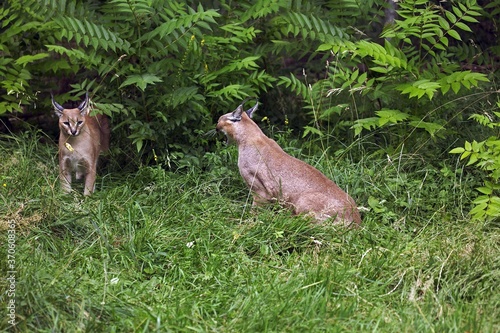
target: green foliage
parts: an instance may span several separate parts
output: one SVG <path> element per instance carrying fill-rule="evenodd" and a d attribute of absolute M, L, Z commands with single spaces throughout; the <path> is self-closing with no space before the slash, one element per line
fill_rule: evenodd
<path fill-rule="evenodd" d="M 488 72 L 500 52 L 498 44 L 484 50 L 474 39 L 478 20 L 498 21 L 498 0 L 487 3 L 484 11 L 474 0 L 446 1 L 398 0 L 398 19 L 389 22 L 387 0 L 270 0 L 215 1 L 111 0 L 6 0 L 0 6 L 0 115 L 22 111 L 51 113 L 49 90 L 55 90 L 61 103 L 90 90 L 96 110 L 113 118 L 112 174 L 100 173 L 95 196 L 85 199 L 59 194 L 55 145 L 44 133 L 27 131 L 16 137 L 1 137 L 0 190 L 0 227 L 15 220 L 17 236 L 16 259 L 19 264 L 16 296 L 19 331 L 215 331 L 254 332 L 277 331 L 443 331 L 498 332 L 498 228 L 486 222 L 471 222 L 469 212 L 476 218 L 499 219 L 499 167 L 498 112 L 478 112 L 477 101 L 495 94 L 497 88 L 474 94 L 496 78 Z M 310 161 L 354 196 L 363 210 L 363 228 L 344 231 L 329 225 L 311 225 L 309 221 L 281 210 L 259 209 L 250 213 L 248 192 L 236 168 L 236 147 L 223 147 L 205 135 L 220 114 L 228 112 L 248 96 L 259 97 L 272 134 L 287 151 L 299 157 L 311 151 Z M 469 162 L 460 169 L 439 153 L 469 134 L 465 146 L 451 151 Z M 276 117 L 284 117 L 286 132 L 274 127 Z M 6 280 L 1 281 L 0 301 L 5 301 Z M 464 121 L 472 105 L 474 114 L 470 117 L 478 126 Z M 116 173 L 132 163 L 135 173 Z M 0 254 L 0 269 L 7 271 L 6 257 Z M 308 138 L 304 145 L 290 136 Z M 5 254 L 7 242 L 0 242 L 0 250 Z M 3 316 L 0 329 L 8 329 Z"/>
<path fill-rule="evenodd" d="M 332 1 L 242 1 L 237 4 L 225 2 L 201 2 L 141 0 L 116 0 L 104 2 L 67 0 L 24 1 L 8 0 L 0 9 L 3 31 L 0 41 L 2 56 L 0 64 L 1 91 L 0 114 L 33 107 L 38 98 L 49 111 L 48 90 L 69 93 L 60 98 L 64 104 L 72 91 L 80 95 L 79 89 L 88 90 L 102 112 L 112 116 L 115 126 L 115 136 L 120 138 L 122 146 L 133 146 L 135 150 L 126 153 L 145 163 L 152 163 L 154 149 L 161 162 L 179 161 L 178 166 L 189 160 L 199 164 L 208 144 L 207 138 L 199 134 L 210 130 L 218 115 L 233 108 L 236 103 L 247 96 L 281 96 L 277 101 L 282 115 L 300 120 L 293 125 L 305 133 L 326 138 L 333 131 L 343 135 L 351 127 L 356 137 L 362 137 L 363 131 L 383 128 L 388 131 L 420 133 L 424 131 L 434 138 L 447 130 L 443 115 L 435 111 L 430 117 L 427 104 L 443 96 L 462 94 L 487 81 L 487 75 L 458 67 L 458 62 L 467 58 L 483 64 L 489 59 L 485 50 L 470 47 L 465 37 L 484 13 L 474 0 L 439 5 L 417 0 L 398 2 L 398 19 L 388 22 L 385 11 L 390 10 L 386 1 L 372 0 L 362 3 L 354 0 Z M 302 115 L 299 103 L 290 103 L 289 93 L 298 95 L 308 114 Z M 276 105 L 268 105 L 269 110 L 277 110 Z M 418 107 L 405 107 L 403 101 Z M 394 119 L 396 113 L 406 117 Z"/>
<path fill-rule="evenodd" d="M 357 163 L 326 157 L 316 164 L 342 186 L 351 188 L 359 202 L 372 209 L 363 213 L 363 227 L 348 230 L 327 224 L 318 225 L 279 209 L 251 209 L 244 206 L 248 193 L 236 167 L 237 159 L 233 145 L 210 154 L 211 169 L 200 171 L 196 167 L 174 173 L 157 166 L 145 166 L 133 173 L 99 173 L 96 193 L 84 200 L 80 193 L 65 196 L 58 191 L 57 160 L 52 144 L 40 143 L 41 133 L 28 131 L 18 136 L 1 136 L 0 153 L 4 158 L 0 164 L 0 253 L 7 253 L 7 227 L 15 224 L 16 327 L 9 325 L 7 315 L 0 319 L 0 331 L 123 332 L 149 331 L 176 332 L 369 332 L 433 332 L 498 332 L 499 228 L 494 224 L 471 222 L 463 211 L 468 209 L 467 196 L 474 185 L 469 175 L 443 162 L 442 170 L 409 155 L 391 156 L 392 160 L 368 157 Z M 0 281 L 0 303 L 7 304 L 10 281 L 3 277 Z M 0 271 L 10 271 L 7 255 L 0 255 Z"/>
<path fill-rule="evenodd" d="M 390 45 L 396 46 L 401 52 L 407 55 L 410 64 L 409 73 L 417 78 L 411 82 L 400 84 L 395 88 L 412 97 L 422 98 L 425 94 L 431 100 L 439 89 L 444 96 L 451 88 L 456 95 L 462 86 L 469 90 L 478 85 L 478 81 L 488 81 L 486 75 L 469 71 L 458 71 L 455 54 L 447 49 L 452 45 L 460 45 L 464 43 L 460 34 L 457 29 L 466 32 L 472 32 L 470 26 L 478 22 L 475 17 L 480 16 L 482 10 L 474 0 L 461 2 L 451 5 L 451 11 L 444 8 L 430 4 L 425 1 L 414 0 L 401 3 L 398 12 L 402 19 L 387 27 L 380 36 L 390 41 Z M 480 50 L 473 57 L 480 57 Z M 454 43 L 449 43 L 449 38 L 454 39 Z"/>
<path fill-rule="evenodd" d="M 12 112 L 18 109 L 20 105 L 27 104 L 34 99 L 34 95 L 29 88 L 29 82 L 32 76 L 27 65 L 46 56 L 46 52 L 39 55 L 31 55 L 20 52 L 21 46 L 23 42 L 23 37 L 32 33 L 42 25 L 38 22 L 33 22 L 29 23 L 22 19 L 17 19 L 20 14 L 21 8 L 10 8 L 3 6 L 0 9 L 0 22 L 2 22 L 2 32 L 0 35 L 0 54 L 2 55 L 0 61 L 0 115 L 7 112 Z"/>
<path fill-rule="evenodd" d="M 305 99 L 307 98 L 309 94 L 308 91 L 308 87 L 301 81 L 295 76 L 291 73 L 289 77 L 285 76 L 281 76 L 279 79 L 278 84 L 283 85 L 288 88 L 293 92 Z"/>
<path fill-rule="evenodd" d="M 261 68 L 262 54 L 256 54 L 251 44 L 261 31 L 224 17 L 215 9 L 205 9 L 201 3 L 192 7 L 183 1 L 116 0 L 104 3 L 68 1 L 44 1 L 27 4 L 17 0 L 9 0 L 1 10 L 5 32 L 0 39 L 2 53 L 8 55 L 10 50 L 17 53 L 3 58 L 0 65 L 3 98 L 0 107 L 0 113 L 18 110 L 20 105 L 29 103 L 35 96 L 34 91 L 41 90 L 47 97 L 49 90 L 60 90 L 54 84 L 29 87 L 33 73 L 47 76 L 52 72 L 59 79 L 71 77 L 71 89 L 79 95 L 82 89 L 90 91 L 100 111 L 113 117 L 116 136 L 128 138 L 147 163 L 152 159 L 152 149 L 162 153 L 158 156 L 163 161 L 195 157 L 196 164 L 207 139 L 198 134 L 213 126 L 211 111 L 217 105 L 233 107 L 233 102 L 268 89 L 276 79 Z M 26 50 L 28 54 L 23 54 L 21 44 L 29 33 L 37 35 L 37 43 L 29 42 L 35 50 Z M 66 98 L 60 97 L 64 104 Z"/>
<path fill-rule="evenodd" d="M 470 213 L 475 219 L 496 218 L 500 217 L 500 141 L 498 133 L 500 129 L 500 112 L 494 111 L 494 115 L 486 114 L 475 114 L 470 117 L 482 125 L 489 128 L 496 129 L 498 135 L 489 137 L 483 141 L 478 142 L 474 139 L 472 142 L 466 141 L 463 147 L 457 147 L 449 152 L 453 154 L 460 154 L 460 160 L 468 159 L 467 166 L 473 166 L 486 174 L 482 177 L 484 180 L 484 184 L 476 189 L 480 194 L 473 202 L 474 206 Z M 496 104 L 500 109 L 500 102 Z"/>
<path fill-rule="evenodd" d="M 63 42 L 65 40 L 69 42 L 73 41 L 77 44 L 86 47 L 87 52 L 89 47 L 90 47 L 97 51 L 102 48 L 105 51 L 111 50 L 114 52 L 128 52 L 130 48 L 130 43 L 127 41 L 119 37 L 119 35 L 110 30 L 105 27 L 86 20 L 80 20 L 76 18 L 63 16 L 62 13 L 54 18 L 54 23 L 59 26 L 56 27 L 54 36 L 59 42 Z M 92 58 L 87 59 L 92 60 Z"/>
<path fill-rule="evenodd" d="M 211 128 L 217 115 L 233 107 L 235 103 L 248 96 L 257 96 L 272 89 L 275 83 L 291 86 L 299 83 L 296 78 L 289 79 L 279 71 L 283 57 L 305 56 L 320 43 L 343 41 L 351 39 L 346 29 L 330 22 L 336 21 L 348 24 L 348 15 L 337 13 L 338 4 L 309 1 L 303 2 L 275 1 L 241 2 L 234 6 L 221 2 L 218 10 L 209 8 L 210 4 L 199 3 L 195 6 L 183 1 L 118 0 L 106 2 L 80 2 L 72 0 L 30 1 L 9 0 L 2 8 L 1 16 L 6 18 L 1 43 L 3 51 L 11 50 L 17 52 L 10 57 L 3 58 L 0 70 L 5 100 L 0 107 L 0 113 L 12 112 L 24 104 L 29 108 L 38 91 L 47 97 L 49 90 L 68 92 L 59 99 L 64 103 L 69 95 L 67 81 L 74 92 L 81 94 L 80 88 L 90 91 L 100 111 L 113 117 L 116 136 L 130 140 L 143 162 L 149 163 L 153 160 L 152 151 L 160 152 L 157 157 L 161 162 L 188 159 L 200 164 L 199 158 L 207 143 L 206 138 L 198 134 Z M 350 8 L 352 15 L 369 14 L 363 5 L 354 7 L 355 2 L 347 1 L 341 5 Z M 39 83 L 32 80 L 33 75 L 44 77 L 55 76 L 49 83 Z M 20 46 L 24 41 L 32 48 L 24 54 Z M 326 13 L 336 11 L 332 21 Z M 304 85 L 301 89 L 302 96 L 306 96 Z"/>
<path fill-rule="evenodd" d="M 45 0 L 8 0 L 0 8 L 2 31 L 0 38 L 0 114 L 24 110 L 50 113 L 49 91 L 61 92 L 58 100 L 64 103 L 89 90 L 97 111 L 113 117 L 113 154 L 125 160 L 115 161 L 119 165 L 159 165 L 173 169 L 194 167 L 210 168 L 211 151 L 219 147 L 207 136 L 220 114 L 230 111 L 245 97 L 260 97 L 263 115 L 274 124 L 284 123 L 294 136 L 309 140 L 302 149 L 312 154 L 341 156 L 350 149 L 361 160 L 363 152 L 386 156 L 401 150 L 433 157 L 450 150 L 448 143 L 452 135 L 461 138 L 469 134 L 469 128 L 461 122 L 480 99 L 487 98 L 495 89 L 475 94 L 496 77 L 486 74 L 496 52 L 494 48 L 482 50 L 471 33 L 484 18 L 493 19 L 498 15 L 493 5 L 486 4 L 484 11 L 474 0 L 450 2 L 432 2 L 417 0 L 398 2 L 396 21 L 389 20 L 390 5 L 384 0 L 300 1 L 202 1 L 117 0 L 107 1 Z M 487 179 L 491 193 L 484 209 L 485 215 L 494 215 L 495 180 Z M 495 139 L 489 139 L 481 147 L 482 157 L 495 151 Z M 472 118 L 492 129 L 485 115 L 476 114 Z M 481 168 L 479 159 L 473 164 Z"/>
<path fill-rule="evenodd" d="M 435 98 L 439 98 L 441 103 L 463 95 L 464 90 L 469 91 L 479 87 L 480 82 L 489 82 L 487 75 L 469 70 L 460 70 L 457 62 L 461 59 L 456 52 L 450 51 L 467 43 L 461 37 L 463 33 L 470 32 L 473 25 L 477 23 L 482 10 L 474 0 L 450 4 L 449 9 L 428 2 L 415 0 L 398 3 L 397 11 L 399 18 L 386 26 L 380 37 L 385 38 L 382 43 L 363 39 L 356 41 L 344 38 L 322 43 L 317 49 L 318 53 L 329 52 L 334 56 L 326 62 L 326 77 L 310 84 L 310 90 L 292 76 L 287 80 L 281 78 L 279 82 L 303 98 L 307 108 L 313 110 L 310 124 L 316 126 L 316 132 L 306 128 L 306 132 L 323 136 L 330 131 L 330 122 L 346 127 L 349 123 L 356 136 L 361 136 L 363 130 L 372 130 L 393 125 L 391 131 L 415 133 L 428 133 L 432 139 L 444 135 L 447 130 L 445 121 L 438 112 L 430 111 L 428 107 Z M 352 99 L 347 108 L 343 100 L 339 103 L 332 100 L 333 95 Z M 478 59 L 482 57 L 483 52 L 477 49 L 470 58 Z M 361 106 L 362 104 L 375 105 L 379 108 Z M 442 107 L 443 112 L 448 110 Z"/>
<path fill-rule="evenodd" d="M 459 41 L 463 40 L 457 30 L 472 32 L 467 23 L 477 23 L 478 21 L 475 17 L 481 16 L 481 7 L 477 4 L 475 0 L 470 0 L 456 3 L 451 6 L 451 11 L 441 7 L 435 6 L 427 1 L 417 0 L 410 1 L 405 1 L 399 4 L 398 13 L 402 18 L 402 20 L 396 20 L 397 23 L 387 29 L 381 36 L 385 38 L 395 38 L 408 46 L 407 50 L 413 53 L 420 53 L 419 58 L 420 62 L 424 61 L 428 56 L 434 57 L 438 55 L 437 50 L 445 51 L 449 45 L 449 37 Z M 413 46 L 415 39 L 420 42 L 417 47 Z"/>
<path fill-rule="evenodd" d="M 292 36 L 295 38 L 299 36 L 303 39 L 308 39 L 317 40 L 324 42 L 337 40 L 338 38 L 343 39 L 349 38 L 347 34 L 341 29 L 331 24 L 327 21 L 321 19 L 312 14 L 304 14 L 291 11 L 276 18 L 273 22 L 279 30 L 283 37 Z"/>

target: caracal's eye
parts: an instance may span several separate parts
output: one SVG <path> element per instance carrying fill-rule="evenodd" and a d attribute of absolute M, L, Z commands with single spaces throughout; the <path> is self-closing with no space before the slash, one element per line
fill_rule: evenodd
<path fill-rule="evenodd" d="M 70 126 L 70 125 L 69 121 L 66 121 L 62 123 L 66 126 Z"/>
<path fill-rule="evenodd" d="M 84 121 L 77 121 L 77 125 L 80 126 L 83 122 Z"/>

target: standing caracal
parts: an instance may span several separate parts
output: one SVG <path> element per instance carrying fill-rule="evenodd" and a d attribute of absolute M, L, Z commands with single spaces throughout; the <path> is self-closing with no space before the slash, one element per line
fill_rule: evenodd
<path fill-rule="evenodd" d="M 341 223 L 345 225 L 357 225 L 361 224 L 361 218 L 355 202 L 352 198 L 318 170 L 302 161 L 287 154 L 282 149 L 275 141 L 266 136 L 251 118 L 259 103 L 245 112 L 243 108 L 243 103 L 234 111 L 221 116 L 216 126 L 217 131 L 221 131 L 238 146 L 238 166 L 241 175 L 253 193 L 253 206 L 270 201 L 277 201 L 291 208 L 295 214 L 309 214 L 319 221 L 323 221 L 331 218 L 336 223 Z"/>
<path fill-rule="evenodd" d="M 60 136 L 59 137 L 59 174 L 62 190 L 67 193 L 71 191 L 72 175 L 74 172 L 76 179 L 84 179 L 84 195 L 89 195 L 93 193 L 95 186 L 97 162 L 100 153 L 109 149 L 109 140 L 110 134 L 109 121 L 106 116 L 99 114 L 95 116 L 90 116 L 90 105 L 89 98 L 87 93 L 84 100 L 77 108 L 69 109 L 64 108 L 56 102 L 52 95 L 52 104 L 59 119 Z"/>

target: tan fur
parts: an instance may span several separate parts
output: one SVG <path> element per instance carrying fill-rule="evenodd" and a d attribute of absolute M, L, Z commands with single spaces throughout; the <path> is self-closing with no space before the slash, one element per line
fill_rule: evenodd
<path fill-rule="evenodd" d="M 234 112 L 223 115 L 219 118 L 216 129 L 225 133 L 228 138 L 236 143 L 238 147 L 238 166 L 241 175 L 253 193 L 253 206 L 268 202 L 277 201 L 291 208 L 295 214 L 309 214 L 319 221 L 323 221 L 333 217 L 335 223 L 342 223 L 346 225 L 360 225 L 361 219 L 356 204 L 352 198 L 318 170 L 302 161 L 291 156 L 284 152 L 276 142 L 266 136 L 251 118 L 258 104 L 244 112 L 242 103 Z"/>
<path fill-rule="evenodd" d="M 84 195 L 89 195 L 94 192 L 98 159 L 100 153 L 108 150 L 110 133 L 108 118 L 103 115 L 89 116 L 90 106 L 87 95 L 85 100 L 78 108 L 70 109 L 64 109 L 53 100 L 55 111 L 59 118 L 59 126 L 60 130 L 59 143 L 59 175 L 62 190 L 67 193 L 71 191 L 72 174 L 75 174 L 75 179 L 84 179 Z"/>

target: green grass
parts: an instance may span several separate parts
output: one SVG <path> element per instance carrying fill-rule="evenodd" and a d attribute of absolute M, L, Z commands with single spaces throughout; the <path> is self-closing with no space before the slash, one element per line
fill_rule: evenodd
<path fill-rule="evenodd" d="M 16 327 L 10 328 L 7 316 L 0 317 L 0 329 L 24 332 L 441 332 L 496 332 L 500 330 L 499 295 L 499 224 L 469 220 L 468 213 L 475 183 L 473 176 L 445 162 L 439 167 L 411 157 L 396 156 L 390 164 L 387 159 L 367 158 L 360 162 L 320 160 L 317 166 L 353 194 L 359 204 L 372 209 L 364 214 L 362 228 L 348 230 L 328 225 L 318 225 L 277 208 L 269 208 L 251 212 L 246 205 L 248 193 L 237 171 L 234 149 L 230 148 L 206 155 L 212 167 L 203 171 L 193 169 L 173 173 L 158 167 L 144 167 L 133 173 L 112 172 L 99 178 L 96 193 L 87 199 L 79 195 L 61 195 L 58 187 L 56 146 L 38 143 L 39 133 L 28 133 L 21 136 L 1 138 L 0 191 L 0 227 L 5 235 L 8 221 L 16 222 Z M 0 270 L 7 272 L 7 241 L 3 237 L 0 243 Z M 0 284 L 2 312 L 7 301 L 7 282 L 2 277 Z"/>

